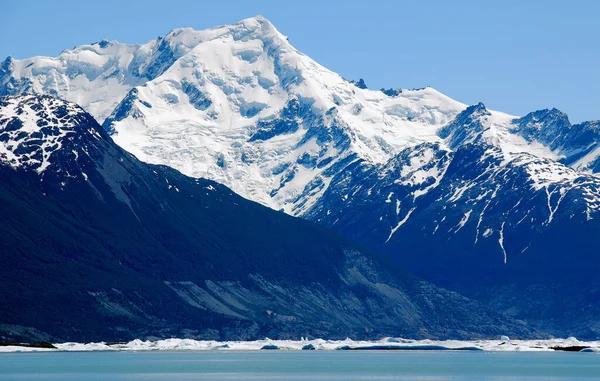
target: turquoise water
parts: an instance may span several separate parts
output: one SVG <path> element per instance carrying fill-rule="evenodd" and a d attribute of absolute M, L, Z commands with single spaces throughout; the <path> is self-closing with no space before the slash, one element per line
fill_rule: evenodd
<path fill-rule="evenodd" d="M 369 351 L 292 352 L 272 351 L 239 352 L 63 352 L 41 353 L 0 353 L 0 380 L 176 380 L 380 380 L 443 381 L 518 380 L 566 380 L 571 381 L 600 379 L 600 355 L 592 353 L 566 353 L 562 352 L 540 353 L 439 352 Z"/>

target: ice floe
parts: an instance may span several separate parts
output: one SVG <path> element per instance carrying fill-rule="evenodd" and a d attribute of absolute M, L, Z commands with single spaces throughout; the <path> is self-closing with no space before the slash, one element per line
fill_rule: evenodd
<path fill-rule="evenodd" d="M 126 343 L 107 343 L 103 342 L 89 343 L 80 343 L 70 342 L 53 344 L 57 349 L 14 346 L 0 346 L 0 352 L 64 351 L 167 351 L 171 350 L 204 351 L 218 350 L 225 351 L 286 350 L 414 350 L 438 350 L 483 351 L 575 351 L 600 353 L 600 341 L 581 341 L 573 337 L 564 339 L 528 340 L 511 340 L 504 336 L 499 340 L 477 340 L 471 341 L 449 340 L 417 340 L 398 338 L 386 338 L 375 341 L 359 341 L 350 339 L 340 340 L 309 339 L 293 340 L 273 340 L 266 338 L 262 340 L 250 341 L 201 341 L 189 339 L 180 339 L 174 338 L 154 341 L 137 339 Z"/>

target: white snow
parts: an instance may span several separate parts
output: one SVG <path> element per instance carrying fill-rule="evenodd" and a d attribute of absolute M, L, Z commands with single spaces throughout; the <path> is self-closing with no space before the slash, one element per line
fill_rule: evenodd
<path fill-rule="evenodd" d="M 554 184 L 566 181 L 572 181 L 584 175 L 583 174 L 571 168 L 556 162 L 549 160 L 543 160 L 531 155 L 519 155 L 514 158 L 514 163 L 524 167 L 527 171 L 529 176 L 532 181 L 532 188 L 539 190 Z"/>
<path fill-rule="evenodd" d="M 483 133 L 483 138 L 494 145 L 500 147 L 508 160 L 512 159 L 512 154 L 524 153 L 525 152 L 540 158 L 547 158 L 555 161 L 559 158 L 557 154 L 553 152 L 547 147 L 536 141 L 529 142 L 521 136 L 511 132 L 515 127 L 513 121 L 518 117 L 495 111 L 490 111 L 491 114 L 489 124 L 489 128 Z"/>
<path fill-rule="evenodd" d="M 576 338 L 537 340 L 507 340 L 506 336 L 496 339 L 464 341 L 466 340 L 416 340 L 400 338 L 387 338 L 371 341 L 361 341 L 349 339 L 341 340 L 326 340 L 322 339 L 306 340 L 273 340 L 266 338 L 262 340 L 250 341 L 202 341 L 175 338 L 153 341 L 143 341 L 137 339 L 127 343 L 115 344 L 107 344 L 103 342 L 91 343 L 76 343 L 70 342 L 53 344 L 58 349 L 33 348 L 14 346 L 0 347 L 0 352 L 33 351 L 154 351 L 169 350 L 206 351 L 210 350 L 229 351 L 249 351 L 259 350 L 266 345 L 273 345 L 282 350 L 301 350 L 305 346 L 310 344 L 317 350 L 336 350 L 348 347 L 356 349 L 374 347 L 397 348 L 409 350 L 434 348 L 451 350 L 468 349 L 490 351 L 553 351 L 552 347 L 560 347 L 583 346 L 590 347 L 589 352 L 600 351 L 600 341 L 592 341 L 588 342 L 577 340 Z"/>
<path fill-rule="evenodd" d="M 389 235 L 385 242 L 387 243 L 392 237 L 395 233 L 403 224 L 407 222 L 410 217 L 410 216 L 415 209 L 416 208 L 413 208 L 409 210 L 403 219 L 399 221 L 395 227 L 392 227 Z"/>
<path fill-rule="evenodd" d="M 470 210 L 466 212 L 461 220 L 455 228 L 454 231 L 454 233 L 456 233 L 464 227 L 468 221 L 472 212 L 472 210 Z"/>
<path fill-rule="evenodd" d="M 304 188 L 320 176 L 328 184 L 321 174 L 330 166 L 352 154 L 374 163 L 384 162 L 402 149 L 427 141 L 440 141 L 436 134 L 437 129 L 454 118 L 465 106 L 430 88 L 403 91 L 399 96 L 390 97 L 379 91 L 360 89 L 298 51 L 265 19 L 259 16 L 234 24 L 201 31 L 177 28 L 162 39 L 139 45 L 124 44 L 113 41 L 81 46 L 64 52 L 56 58 L 40 57 L 13 61 L 13 77 L 18 80 L 32 78 L 34 92 L 53 93 L 79 104 L 102 123 L 130 90 L 136 87 L 138 94 L 133 106 L 137 113 L 115 124 L 114 141 L 145 161 L 172 166 L 190 176 L 213 179 L 228 186 L 243 196 L 292 214 L 300 214 L 313 204 L 325 188 L 316 194 L 303 195 Z M 249 141 L 260 119 L 276 116 L 290 99 L 299 99 L 313 117 L 321 117 L 334 106 L 337 110 L 334 123 L 344 126 L 350 140 L 350 148 L 341 151 L 328 142 L 317 143 L 315 139 L 299 144 L 314 121 L 309 119 L 294 133 L 279 135 L 266 141 Z M 199 90 L 212 103 L 205 109 L 196 109 L 183 89 L 188 84 Z M 305 153 L 319 155 L 319 160 L 333 158 L 330 163 L 320 168 L 307 168 L 295 163 Z M 160 47 L 169 46 L 173 57 L 151 78 L 138 75 L 157 65 L 160 60 Z M 276 168 L 288 163 L 298 171 L 291 182 L 280 184 L 286 173 L 272 174 Z M 414 173 L 414 181 L 418 183 L 436 174 L 435 170 Z M 220 167 L 218 157 L 224 158 L 225 167 Z M 247 114 L 251 108 L 256 114 Z"/>
<path fill-rule="evenodd" d="M 507 262 L 507 254 L 504 245 L 504 233 L 505 221 L 503 221 L 501 227 L 499 231 L 499 239 L 498 241 L 503 253 L 503 263 L 506 264 Z"/>
<path fill-rule="evenodd" d="M 600 146 L 596 148 L 595 148 L 571 165 L 574 168 L 582 171 L 586 171 L 589 165 L 600 156 Z"/>
<path fill-rule="evenodd" d="M 6 103 L 0 106 L 0 132 L 5 138 L 0 141 L 0 162 L 16 168 L 25 166 L 34 169 L 40 174 L 50 165 L 50 158 L 54 153 L 62 148 L 63 141 L 68 135 L 73 133 L 78 124 L 72 116 L 82 112 L 76 105 L 48 97 L 42 99 L 40 106 L 32 95 L 23 97 L 12 97 L 4 98 Z M 58 118 L 55 113 L 55 109 L 60 106 L 66 107 L 67 114 Z M 42 110 L 34 110 L 31 103 L 44 108 Z M 12 128 L 13 123 L 21 123 L 19 128 Z M 45 124 L 42 128 L 38 123 L 41 119 Z M 73 151 L 77 159 L 78 153 Z"/>
<path fill-rule="evenodd" d="M 419 186 L 433 178 L 434 183 L 424 188 L 415 190 L 412 197 L 415 199 L 427 193 L 434 188 L 438 186 L 445 173 L 449 162 L 445 162 L 441 163 L 435 156 L 435 151 L 432 147 L 427 147 L 421 150 L 412 152 L 410 158 L 410 165 L 403 166 L 400 173 L 400 178 L 394 182 L 410 186 Z"/>
<path fill-rule="evenodd" d="M 232 24 L 199 31 L 187 28 L 173 30 L 164 37 L 141 44 L 126 44 L 111 40 L 63 51 L 58 57 L 37 57 L 9 62 L 14 81 L 31 80 L 31 91 L 58 96 L 77 103 L 103 123 L 130 90 L 137 90 L 130 115 L 112 125 L 114 141 L 144 161 L 171 166 L 190 176 L 209 178 L 225 185 L 247 198 L 294 215 L 303 215 L 329 187 L 332 174 L 324 175 L 328 168 L 352 155 L 372 163 L 384 163 L 401 151 L 425 142 L 446 144 L 436 133 L 467 107 L 430 87 L 403 91 L 393 98 L 377 90 L 361 89 L 301 53 L 265 18 L 258 16 Z M 549 183 L 572 179 L 579 173 L 554 162 L 558 156 L 540 143 L 527 141 L 513 132 L 515 116 L 495 111 L 481 115 L 484 130 L 481 139 L 500 148 L 506 164 L 523 161 L 523 152 L 538 160 L 526 162 L 534 188 L 540 189 Z M 418 198 L 437 186 L 445 174 L 447 166 L 433 165 L 433 149 L 411 157 L 410 164 L 401 168 L 401 182 L 416 187 L 433 178 L 434 184 L 415 190 L 413 197 Z M 277 117 L 288 101 L 298 99 L 306 117 L 295 132 L 277 135 L 271 139 L 250 141 L 261 120 Z M 303 138 L 311 128 L 322 128 L 325 134 L 335 132 L 338 126 L 349 140 L 349 147 L 336 147 L 334 142 Z M 0 158 L 15 163 L 20 161 L 5 144 L 0 144 Z M 322 165 L 302 165 L 297 160 L 304 155 L 317 159 Z M 202 105 L 193 105 L 194 91 L 200 94 L 208 101 Z M 308 193 L 306 187 L 318 181 L 324 185 Z M 457 200 L 468 187 L 466 183 L 452 198 Z M 584 165 L 595 157 L 591 154 L 576 165 Z M 550 170 L 547 163 L 554 163 Z"/>

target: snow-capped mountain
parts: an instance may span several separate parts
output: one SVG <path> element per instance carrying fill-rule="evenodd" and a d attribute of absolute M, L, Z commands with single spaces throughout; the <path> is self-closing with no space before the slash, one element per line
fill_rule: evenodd
<path fill-rule="evenodd" d="M 58 57 L 35 57 L 23 60 L 15 60 L 9 56 L 0 66 L 0 97 L 25 93 L 44 94 L 57 96 L 78 104 L 100 120 L 106 119 L 118 104 L 133 87 L 140 85 L 162 74 L 177 58 L 185 54 L 189 47 L 182 41 L 176 46 L 171 47 L 168 36 L 141 45 L 120 43 L 106 40 L 90 45 L 86 45 L 63 51 Z"/>
<path fill-rule="evenodd" d="M 125 340 L 147 336 L 229 340 L 249 338 L 319 336 L 330 337 L 399 335 L 415 337 L 475 337 L 507 333 L 529 336 L 537 334 L 524 325 L 457 294 L 436 287 L 383 264 L 378 258 L 340 235 L 319 225 L 269 209 L 232 193 L 228 188 L 209 180 L 189 178 L 169 167 L 144 164 L 115 144 L 92 117 L 75 104 L 45 96 L 27 95 L 0 99 L 0 177 L 0 229 L 2 236 L 0 243 L 0 340 Z"/>
<path fill-rule="evenodd" d="M 480 104 L 468 108 L 457 116 L 456 121 L 440 129 L 440 136 L 446 137 L 446 143 L 425 143 L 405 149 L 383 164 L 374 164 L 364 160 L 358 160 L 332 178 L 329 188 L 305 217 L 356 235 L 367 235 L 373 244 L 386 245 L 401 236 L 414 238 L 414 233 L 402 233 L 403 226 L 410 230 L 417 228 L 425 238 L 442 237 L 444 241 L 451 241 L 454 235 L 464 229 L 471 235 L 471 247 L 482 243 L 483 238 L 496 241 L 496 263 L 507 263 L 510 259 L 504 247 L 507 242 L 504 232 L 522 228 L 535 232 L 542 232 L 559 218 L 573 225 L 598 219 L 600 210 L 600 178 L 576 170 L 551 159 L 539 157 L 527 152 L 509 154 L 498 146 L 491 144 L 486 124 L 490 113 Z M 530 240 L 521 238 L 509 243 L 512 253 L 523 253 L 529 248 Z"/>
<path fill-rule="evenodd" d="M 331 226 L 363 242 L 382 249 L 422 275 L 489 301 L 495 290 L 479 296 L 468 277 L 451 276 L 451 269 L 484 275 L 506 285 L 504 275 L 489 275 L 489 268 L 517 272 L 529 266 L 528 270 L 555 274 L 566 251 L 577 250 L 578 261 L 568 262 L 575 278 L 582 273 L 573 267 L 597 269 L 594 238 L 599 204 L 598 179 L 594 173 L 600 171 L 600 124 L 596 121 L 572 125 L 565 114 L 555 109 L 535 111 L 521 118 L 488 109 L 481 103 L 467 107 L 429 87 L 415 90 L 370 90 L 363 81 L 352 82 L 325 68 L 297 50 L 270 22 L 260 16 L 206 30 L 178 29 L 140 46 L 108 41 L 67 50 L 55 58 L 8 59 L 0 66 L 0 94 L 37 93 L 57 96 L 76 102 L 97 118 L 116 143 L 143 161 L 171 166 L 190 176 L 210 178 L 261 204 Z M 497 303 L 517 315 L 530 318 L 526 302 L 510 302 L 513 292 Z M 459 262 L 443 255 L 445 251 L 466 253 Z M 465 284 L 457 284 L 449 278 L 464 280 Z M 546 286 L 551 281 L 547 278 L 539 281 Z"/>
<path fill-rule="evenodd" d="M 140 46 L 105 41 L 64 51 L 56 58 L 38 57 L 22 60 L 6 59 L 0 72 L 0 95 L 31 93 L 55 95 L 77 103 L 103 123 L 117 143 L 144 161 L 169 165 L 190 176 L 210 178 L 226 185 L 245 197 L 294 215 L 306 213 L 327 188 L 332 177 L 354 160 L 363 159 L 375 164 L 383 163 L 406 148 L 427 142 L 445 144 L 438 131 L 467 107 L 430 88 L 415 90 L 374 91 L 328 70 L 295 49 L 269 21 L 259 16 L 231 25 L 201 31 L 178 29 Z M 595 168 L 595 159 L 600 153 L 588 138 L 594 134 L 596 123 L 571 126 L 565 116 L 556 110 L 545 110 L 520 119 L 501 113 L 486 111 L 485 135 L 506 152 L 526 152 L 553 159 L 561 158 L 578 168 Z M 543 126 L 552 125 L 561 138 L 547 131 Z M 451 147 L 460 136 L 456 135 L 448 143 Z M 580 138 L 573 138 L 571 131 L 579 131 Z"/>
<path fill-rule="evenodd" d="M 117 143 L 145 161 L 170 165 L 191 176 L 215 179 L 246 197 L 293 214 L 299 214 L 310 206 L 326 187 L 331 175 L 357 156 L 381 163 L 403 148 L 436 138 L 435 130 L 451 120 L 464 106 L 430 88 L 403 91 L 391 98 L 382 92 L 362 89 L 323 67 L 298 51 L 263 17 L 255 17 L 232 25 L 201 31 L 178 28 L 163 38 L 140 45 L 128 45 L 105 41 L 63 52 L 56 58 L 35 58 L 19 61 L 6 59 L 0 77 L 0 94 L 31 92 L 55 95 L 76 102 L 102 122 Z"/>
<path fill-rule="evenodd" d="M 89 155 L 92 148 L 89 144 L 82 144 L 86 134 L 90 141 L 101 139 L 100 133 L 93 129 L 82 130 L 80 126 L 95 122 L 93 118 L 77 105 L 47 96 L 38 96 L 30 95 L 20 97 L 0 98 L 0 163 L 7 164 L 14 168 L 23 168 L 36 171 L 41 174 L 49 167 L 52 162 L 60 164 L 69 161 L 68 155 L 78 160 L 80 155 Z M 67 171 L 64 176 L 76 176 L 84 174 L 72 174 Z M 57 171 L 63 171 L 64 167 Z"/>
<path fill-rule="evenodd" d="M 574 125 L 569 122 L 567 115 L 556 109 L 549 110 L 545 109 L 533 112 L 517 120 L 512 131 L 530 141 L 536 141 L 541 143 L 557 155 L 560 162 L 582 171 L 595 173 L 600 172 L 600 121 L 589 121 Z"/>
<path fill-rule="evenodd" d="M 578 169 L 596 170 L 599 151 L 596 121 L 572 126 L 565 115 L 556 110 L 542 110 L 521 118 L 486 110 L 482 118 L 481 131 L 462 131 L 466 121 L 453 120 L 466 106 L 432 89 L 377 91 L 367 89 L 363 82 L 348 81 L 296 50 L 268 20 L 258 16 L 235 24 L 206 30 L 176 29 L 161 38 L 139 45 L 105 41 L 64 51 L 57 58 L 38 57 L 22 60 L 7 59 L 0 69 L 0 95 L 34 93 L 54 95 L 77 103 L 103 123 L 117 143 L 144 161 L 169 165 L 190 176 L 210 178 L 226 185 L 245 197 L 294 215 L 305 214 L 328 187 L 332 177 L 352 161 L 363 159 L 374 164 L 384 163 L 403 150 L 426 142 L 446 145 L 451 149 L 481 132 L 487 140 L 507 153 L 527 153 L 564 162 Z"/>
<path fill-rule="evenodd" d="M 596 303 L 600 260 L 598 256 L 600 222 L 600 178 L 569 167 L 557 161 L 525 152 L 507 152 L 507 144 L 495 144 L 502 132 L 489 125 L 490 112 L 481 104 L 468 108 L 457 116 L 456 120 L 438 131 L 445 143 L 425 143 L 404 150 L 385 163 L 374 164 L 364 160 L 357 161 L 332 178 L 329 188 L 304 217 L 335 228 L 371 247 L 382 249 L 410 270 L 438 284 L 480 299 L 556 334 L 595 337 L 600 333 L 599 309 Z"/>

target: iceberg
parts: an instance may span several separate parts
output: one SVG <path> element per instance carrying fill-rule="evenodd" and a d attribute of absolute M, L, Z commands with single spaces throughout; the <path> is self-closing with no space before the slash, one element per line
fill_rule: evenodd
<path fill-rule="evenodd" d="M 173 338 L 153 341 L 136 339 L 126 343 L 107 343 L 103 342 L 81 343 L 70 342 L 53 344 L 55 348 L 36 348 L 16 345 L 6 346 L 0 346 L 0 352 L 64 351 L 256 351 L 270 349 L 293 351 L 310 350 L 330 351 L 335 350 L 415 350 L 422 351 L 426 350 L 439 351 L 484 351 L 495 352 L 500 351 L 521 352 L 544 351 L 569 351 L 575 348 L 581 348 L 581 352 L 600 353 L 600 341 L 582 341 L 571 337 L 566 339 L 522 340 L 475 340 L 471 341 L 461 340 L 416 340 L 400 338 L 384 338 L 379 340 L 367 341 L 355 340 L 348 338 L 344 340 L 307 339 L 297 340 L 273 340 L 268 338 L 254 341 L 209 341 Z"/>

